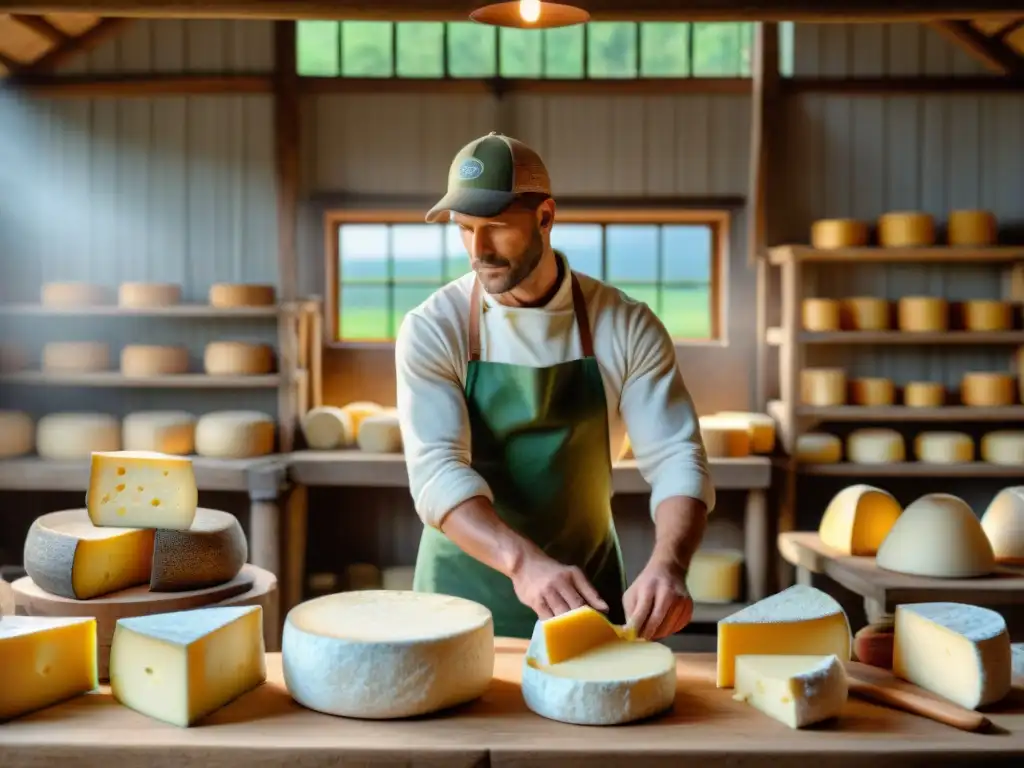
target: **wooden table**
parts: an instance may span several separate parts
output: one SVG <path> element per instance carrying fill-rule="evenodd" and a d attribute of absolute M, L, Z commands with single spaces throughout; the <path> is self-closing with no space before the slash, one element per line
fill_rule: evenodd
<path fill-rule="evenodd" d="M 541 718 L 525 708 L 520 688 L 522 641 L 498 639 L 494 680 L 489 691 L 478 701 L 439 715 L 404 721 L 360 721 L 334 717 L 303 709 L 291 700 L 283 684 L 280 654 L 268 654 L 268 682 L 188 730 L 150 719 L 116 703 L 106 689 L 0 726 L 0 764 L 5 768 L 39 768 L 52 765 L 81 768 L 110 765 L 120 768 L 269 768 L 276 765 L 291 768 L 406 766 L 532 768 L 662 768 L 689 766 L 705 768 L 805 768 L 811 759 L 831 768 L 861 767 L 1024 766 L 1024 690 L 1015 690 L 990 718 L 1006 733 L 973 735 L 912 715 L 851 699 L 840 721 L 797 732 L 732 699 L 732 691 L 715 689 L 713 654 L 678 655 L 679 688 L 673 711 L 647 722 L 621 727 L 570 726 Z"/>

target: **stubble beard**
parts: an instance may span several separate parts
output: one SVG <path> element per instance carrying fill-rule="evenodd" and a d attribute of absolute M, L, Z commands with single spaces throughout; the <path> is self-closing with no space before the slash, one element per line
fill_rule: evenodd
<path fill-rule="evenodd" d="M 535 225 L 530 242 L 520 258 L 514 262 L 504 262 L 509 264 L 509 268 L 505 275 L 490 275 L 482 274 L 477 268 L 477 276 L 486 292 L 492 295 L 503 294 L 513 290 L 527 278 L 537 267 L 543 256 L 545 248 L 542 235 L 539 226 Z M 478 267 L 487 265 L 484 263 L 478 263 Z"/>

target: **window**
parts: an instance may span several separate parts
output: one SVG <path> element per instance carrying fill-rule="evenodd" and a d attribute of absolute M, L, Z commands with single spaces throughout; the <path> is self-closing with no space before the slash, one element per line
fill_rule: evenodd
<path fill-rule="evenodd" d="M 746 22 L 600 22 L 549 30 L 499 28 L 468 22 L 306 21 L 297 22 L 298 73 L 303 76 L 367 78 L 495 78 L 615 79 L 709 77 L 749 77 L 753 24 Z"/>
<path fill-rule="evenodd" d="M 675 212 L 664 214 L 627 211 L 577 211 L 561 209 L 552 234 L 552 246 L 565 253 L 574 270 L 602 279 L 650 306 L 676 340 L 710 340 L 718 337 L 718 272 L 727 247 L 728 215 L 722 212 Z M 422 223 L 421 213 L 385 213 L 335 212 L 327 215 L 327 271 L 333 312 L 335 341 L 346 343 L 389 342 L 394 340 L 404 315 L 445 284 L 469 271 L 468 259 L 457 226 Z"/>

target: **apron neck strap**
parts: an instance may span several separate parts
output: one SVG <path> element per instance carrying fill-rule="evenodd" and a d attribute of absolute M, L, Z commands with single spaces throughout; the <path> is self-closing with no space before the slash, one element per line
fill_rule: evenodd
<path fill-rule="evenodd" d="M 570 271 L 571 286 L 574 312 L 579 335 L 583 358 L 594 357 L 593 340 L 586 306 L 582 291 L 575 273 Z M 480 333 L 481 299 L 482 288 L 479 280 L 475 280 L 472 288 L 470 301 L 469 338 L 469 361 L 479 361 L 481 354 Z"/>

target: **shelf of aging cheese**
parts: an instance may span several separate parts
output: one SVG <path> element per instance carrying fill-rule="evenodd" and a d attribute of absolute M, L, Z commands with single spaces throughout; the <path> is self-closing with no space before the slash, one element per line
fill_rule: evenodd
<path fill-rule="evenodd" d="M 959 246 L 893 247 L 868 246 L 821 249 L 809 245 L 791 244 L 768 248 L 769 263 L 776 267 L 796 263 L 880 263 L 1011 264 L 1015 262 L 1024 262 L 1024 245 L 993 246 L 987 247 Z"/>
<path fill-rule="evenodd" d="M 0 384 L 38 386 L 64 386 L 106 388 L 187 389 L 269 389 L 279 387 L 283 380 L 282 374 L 243 375 L 213 375 L 201 373 L 189 373 L 146 376 L 128 376 L 115 371 L 72 373 L 55 373 L 40 371 L 23 371 L 0 375 Z"/>
<path fill-rule="evenodd" d="M 800 330 L 796 333 L 795 340 L 798 344 L 815 345 L 926 345 L 1005 345 L 1009 346 L 1024 345 L 1024 330 L 998 331 L 970 331 L 914 332 L 894 330 L 880 331 L 838 331 L 816 332 Z M 767 329 L 766 336 L 769 346 L 782 346 L 786 341 L 786 331 L 778 326 Z"/>
<path fill-rule="evenodd" d="M 191 319 L 224 319 L 275 318 L 286 309 L 287 305 L 254 306 L 244 307 L 219 307 L 202 304 L 185 304 L 156 307 L 125 307 L 114 305 L 66 307 L 58 307 L 39 304 L 0 303 L 0 316 L 47 317 L 141 317 Z"/>

